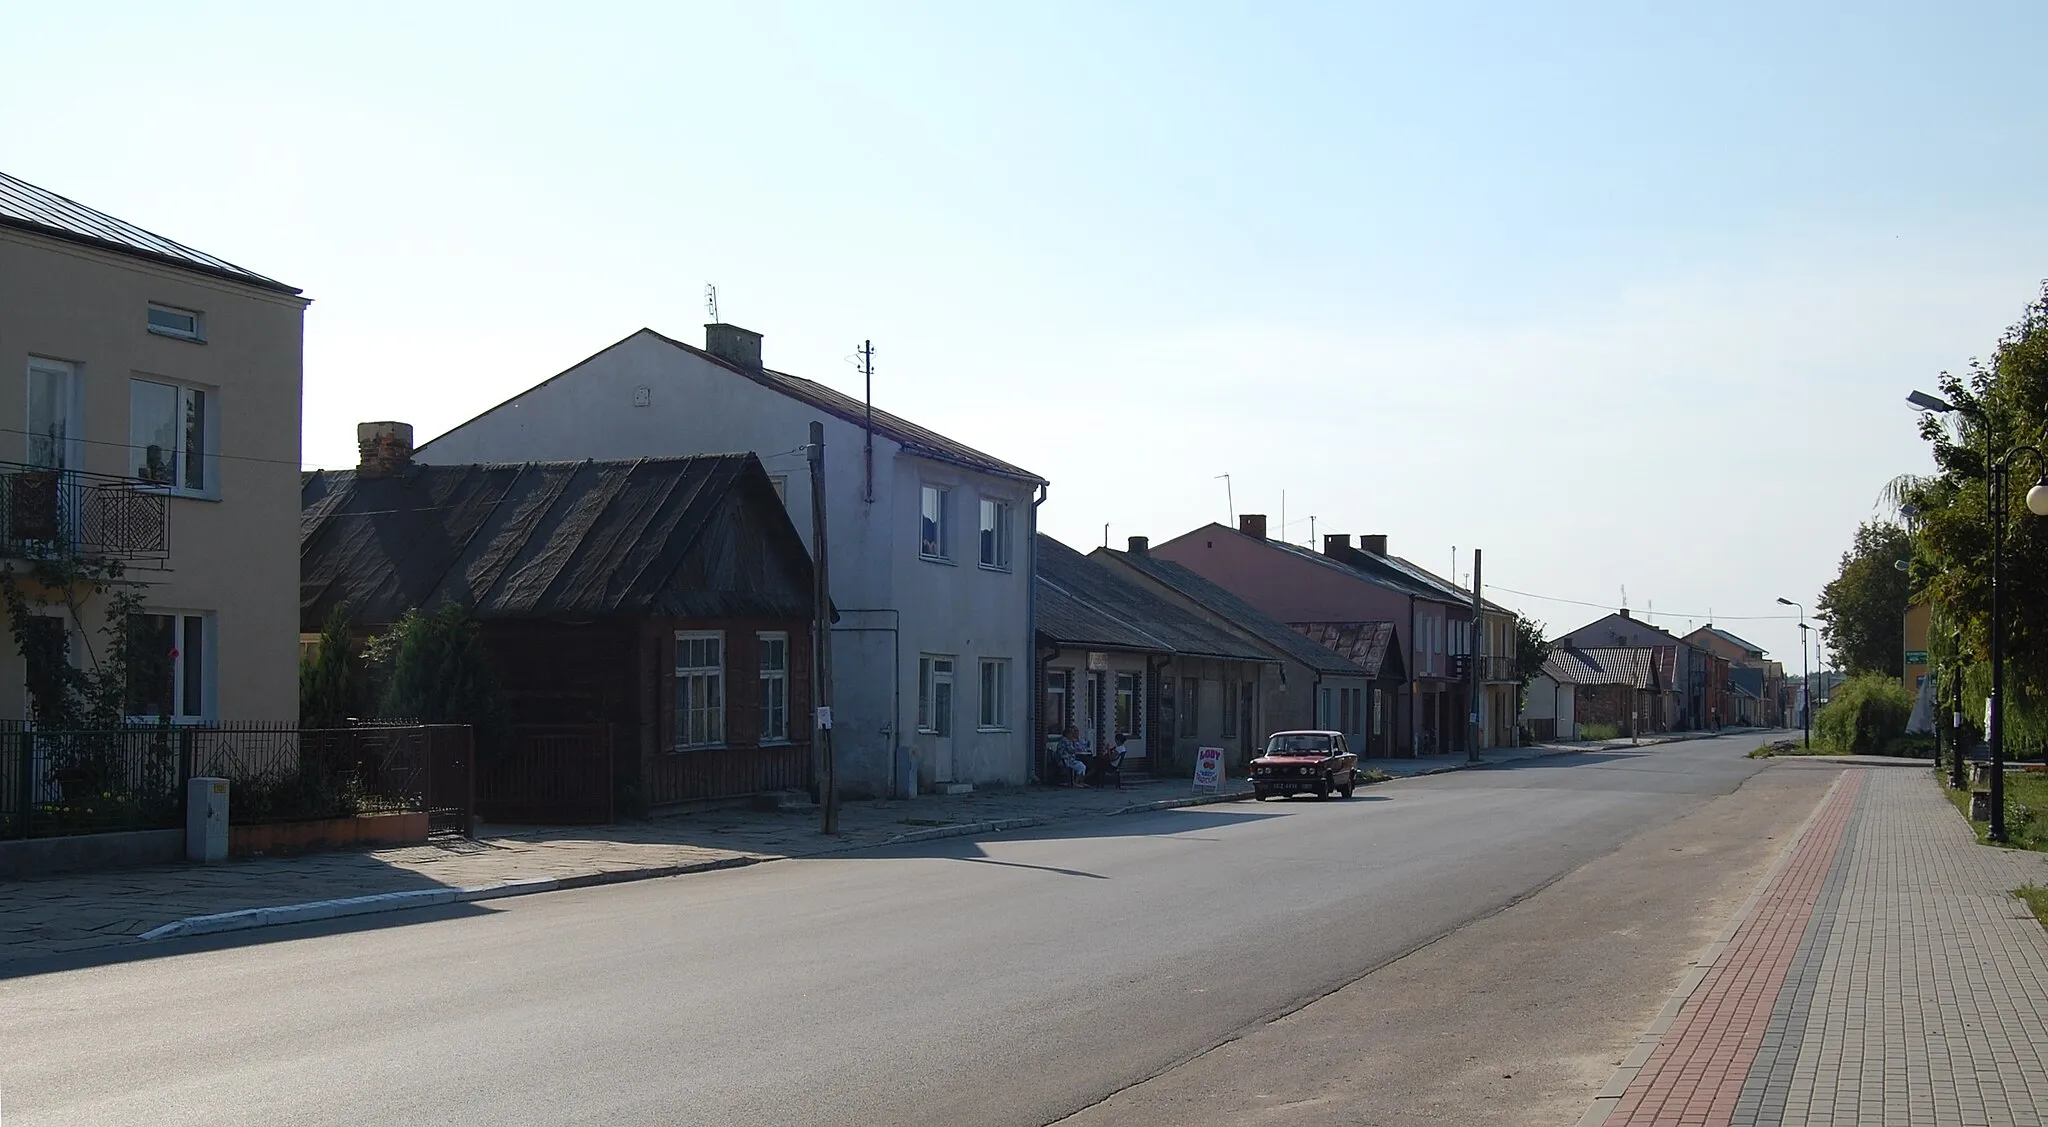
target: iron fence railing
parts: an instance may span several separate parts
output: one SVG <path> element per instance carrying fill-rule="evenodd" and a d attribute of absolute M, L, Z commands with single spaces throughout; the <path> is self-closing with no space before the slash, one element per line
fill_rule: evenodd
<path fill-rule="evenodd" d="M 183 824 L 186 781 L 197 776 L 229 779 L 229 823 L 248 824 L 326 818 L 385 811 L 422 811 L 437 830 L 467 832 L 472 812 L 470 734 L 468 727 L 376 724 L 340 729 L 307 729 L 281 724 L 140 727 L 97 731 L 56 731 L 0 722 L 0 837 L 19 838 L 172 828 Z"/>
<path fill-rule="evenodd" d="M 133 559 L 165 558 L 169 554 L 168 493 L 165 486 L 131 478 L 0 462 L 0 553 L 10 558 L 32 558 L 82 556 Z"/>

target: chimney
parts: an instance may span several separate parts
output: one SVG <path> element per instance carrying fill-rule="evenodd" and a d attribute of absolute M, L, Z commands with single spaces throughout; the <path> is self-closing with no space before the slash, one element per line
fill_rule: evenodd
<path fill-rule="evenodd" d="M 1388 552 L 1388 536 L 1384 534 L 1367 534 L 1361 536 L 1361 547 L 1365 552 L 1379 556 L 1386 556 Z"/>
<path fill-rule="evenodd" d="M 1350 534 L 1325 534 L 1323 538 L 1323 551 L 1325 555 L 1333 558 L 1347 556 L 1353 552 Z"/>
<path fill-rule="evenodd" d="M 1263 541 L 1267 536 L 1267 517 L 1263 514 L 1241 514 L 1239 518 L 1239 532 Z"/>
<path fill-rule="evenodd" d="M 1149 538 L 1145 536 L 1130 536 L 1128 540 L 1128 554 L 1136 556 L 1144 556 L 1148 554 L 1149 548 Z"/>
<path fill-rule="evenodd" d="M 413 427 L 407 423 L 391 421 L 359 423 L 357 429 L 359 456 L 358 474 L 367 477 L 384 477 L 397 473 L 411 464 L 413 449 Z"/>
<path fill-rule="evenodd" d="M 720 322 L 705 325 L 706 339 L 705 350 L 720 359 L 745 369 L 758 370 L 762 368 L 761 334 Z"/>
<path fill-rule="evenodd" d="M 1626 619 L 1632 619 L 1632 615 L 1630 609 L 1626 607 L 1622 607 L 1618 612 L 1620 616 Z"/>

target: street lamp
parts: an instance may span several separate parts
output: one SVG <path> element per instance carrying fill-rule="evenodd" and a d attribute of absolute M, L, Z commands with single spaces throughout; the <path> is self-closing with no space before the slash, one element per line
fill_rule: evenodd
<path fill-rule="evenodd" d="M 1964 760 L 1965 748 L 1961 725 L 1963 709 L 1963 664 L 1961 627 L 1952 627 L 1952 641 L 1951 652 L 1953 684 L 1953 712 L 1951 718 L 1951 784 L 1953 789 L 1962 790 L 1966 784 Z"/>
<path fill-rule="evenodd" d="M 1803 605 L 1780 596 L 1776 601 L 1780 604 L 1795 607 L 1800 615 L 1799 628 L 1801 635 L 1802 664 L 1804 676 L 1801 709 L 1803 747 L 1810 750 L 1810 736 L 1813 695 L 1810 665 L 1807 661 L 1807 635 L 1808 627 L 1804 620 Z"/>
<path fill-rule="evenodd" d="M 2003 666 L 2001 578 L 2005 523 L 2009 504 L 2008 476 L 2010 463 L 2021 454 L 2030 454 L 2041 471 L 2024 498 L 2027 510 L 2036 517 L 2048 517 L 2048 457 L 2038 447 L 2020 444 L 1992 463 L 1990 517 L 1992 524 L 1991 619 L 1990 625 L 1991 685 L 1988 701 L 1988 739 L 1990 747 L 1990 821 L 1987 837 L 1992 842 L 2004 843 L 2007 839 L 2004 810 L 2002 689 L 2003 685 Z"/>

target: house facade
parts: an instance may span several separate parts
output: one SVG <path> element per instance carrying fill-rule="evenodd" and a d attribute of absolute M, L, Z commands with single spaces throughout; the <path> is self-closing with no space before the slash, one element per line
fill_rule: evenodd
<path fill-rule="evenodd" d="M 1709 716 L 1719 716 L 1723 722 L 1745 726 L 1760 725 L 1774 721 L 1767 713 L 1766 703 L 1774 696 L 1777 681 L 1783 674 L 1772 672 L 1777 663 L 1770 661 L 1762 648 L 1726 630 L 1709 623 L 1687 635 L 1683 640 L 1719 663 L 1711 684 L 1719 693 L 1709 704 Z"/>
<path fill-rule="evenodd" d="M 1129 736 L 1126 770 L 1155 771 L 1191 769 L 1197 747 L 1222 747 L 1226 767 L 1240 775 L 1274 724 L 1262 705 L 1280 664 L 1257 645 L 1146 589 L 1123 571 L 1040 534 L 1037 538 L 1039 633 L 1038 679 L 1041 704 L 1037 721 L 1042 746 L 1071 726 L 1098 750 L 1120 733 Z"/>
<path fill-rule="evenodd" d="M 301 626 L 317 633 L 336 608 L 344 608 L 358 637 L 382 632 L 407 612 L 456 604 L 470 611 L 505 695 L 513 745 L 479 757 L 486 817 L 500 766 L 520 763 L 527 772 L 558 771 L 548 789 L 590 791 L 628 812 L 810 785 L 813 778 L 809 670 L 814 603 L 810 560 L 758 460 L 748 454 L 605 462 L 412 464 L 402 424 L 366 424 L 358 470 L 309 472 L 304 478 Z M 565 777 L 545 755 L 571 737 L 587 739 L 605 751 Z M 513 795 L 531 805 L 555 795 Z"/>
<path fill-rule="evenodd" d="M 1630 609 L 1623 608 L 1559 637 L 1556 644 L 1582 650 L 1649 648 L 1657 663 L 1658 695 L 1646 704 L 1647 713 L 1642 721 L 1648 731 L 1697 729 L 1708 723 L 1706 689 L 1708 670 L 1700 648 L 1634 616 Z"/>
<path fill-rule="evenodd" d="M 1279 663 L 1275 675 L 1264 680 L 1260 712 L 1269 731 L 1296 729 L 1332 730 L 1346 733 L 1348 744 L 1364 755 L 1390 755 L 1394 733 L 1387 721 L 1388 709 L 1405 682 L 1399 644 L 1392 623 L 1359 624 L 1326 639 L 1276 619 L 1185 567 L 1151 555 L 1147 537 L 1130 537 L 1126 551 L 1098 548 L 1089 557 L 1119 570 L 1150 591 L 1255 646 Z"/>
<path fill-rule="evenodd" d="M 1577 647 L 1559 644 L 1546 658 L 1542 674 L 1559 690 L 1571 693 L 1570 706 L 1552 706 L 1561 719 L 1567 710 L 1574 737 L 1584 737 L 1587 726 L 1596 724 L 1615 729 L 1621 736 L 1634 737 L 1662 730 L 1658 720 L 1667 694 L 1669 666 L 1652 647 Z"/>
<path fill-rule="evenodd" d="M 1532 678 L 1526 691 L 1521 721 L 1532 739 L 1539 741 L 1579 739 L 1576 717 L 1577 684 L 1561 681 L 1551 673 L 1547 665 Z"/>
<path fill-rule="evenodd" d="M 644 458 L 740 450 L 757 452 L 807 548 L 814 547 L 812 496 L 804 452 L 812 422 L 823 424 L 825 508 L 831 594 L 839 617 L 833 628 L 833 739 L 841 788 L 851 795 L 901 793 L 906 776 L 923 788 L 969 789 L 974 783 L 1021 783 L 1029 777 L 1035 755 L 1028 707 L 1032 658 L 1033 538 L 1045 480 L 831 388 L 762 366 L 760 335 L 731 325 L 713 324 L 701 349 L 644 329 L 423 445 L 416 457 L 426 463 Z"/>
<path fill-rule="evenodd" d="M 24 578 L 37 561 L 95 570 L 115 563 L 142 601 L 141 615 L 128 624 L 135 659 L 128 668 L 130 717 L 183 723 L 297 720 L 298 595 L 290 548 L 297 544 L 304 299 L 299 290 L 0 173 L 0 367 L 15 387 L 0 406 L 0 557 Z M 34 589 L 39 644 L 79 665 L 103 648 L 104 599 L 90 598 L 69 609 L 79 590 Z M 30 719 L 18 646 L 0 648 L 0 719 Z"/>

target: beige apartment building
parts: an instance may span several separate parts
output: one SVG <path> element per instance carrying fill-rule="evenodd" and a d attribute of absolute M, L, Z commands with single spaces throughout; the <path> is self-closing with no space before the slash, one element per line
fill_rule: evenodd
<path fill-rule="evenodd" d="M 145 607 L 131 634 L 153 659 L 129 679 L 129 712 L 134 719 L 168 718 L 174 722 L 293 721 L 297 716 L 299 483 L 304 299 L 299 291 L 0 172 L 0 560 L 19 577 L 29 576 L 37 558 L 95 565 L 113 561 Z M 87 603 L 75 620 L 51 598 L 32 605 L 32 613 L 61 620 L 44 635 L 80 665 L 105 650 L 103 599 Z M 12 633 L 0 641 L 0 720 L 28 719 L 25 666 Z"/>

